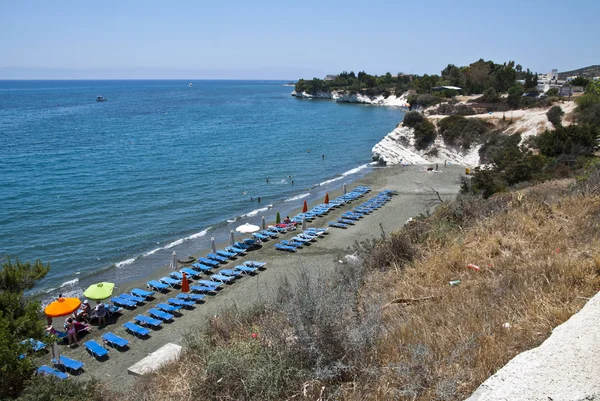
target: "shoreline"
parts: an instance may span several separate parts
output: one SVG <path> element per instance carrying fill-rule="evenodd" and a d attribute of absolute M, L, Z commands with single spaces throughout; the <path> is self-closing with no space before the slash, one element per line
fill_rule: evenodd
<path fill-rule="evenodd" d="M 168 240 L 154 248 L 149 244 L 148 248 L 140 251 L 137 255 L 126 256 L 117 262 L 95 271 L 82 274 L 75 272 L 70 278 L 55 286 L 34 288 L 30 291 L 30 295 L 41 300 L 44 306 L 61 294 L 68 297 L 83 297 L 83 292 L 87 286 L 99 281 L 106 281 L 113 282 L 118 286 L 147 277 L 155 276 L 154 271 L 162 271 L 170 262 L 171 250 L 175 250 L 179 258 L 204 252 L 210 248 L 210 238 L 215 237 L 217 245 L 227 245 L 229 231 L 247 222 L 260 226 L 262 216 L 266 217 L 267 224 L 274 222 L 276 211 L 280 212 L 283 219 L 287 214 L 294 215 L 301 211 L 302 205 L 305 199 L 309 204 L 322 199 L 326 192 L 333 193 L 342 187 L 344 183 L 350 186 L 377 168 L 376 163 L 370 162 L 352 168 L 314 185 L 309 188 L 300 188 L 296 194 L 282 196 L 271 203 L 260 205 L 253 203 L 255 207 L 232 217 L 223 217 L 218 223 L 206 226 L 199 231 L 188 234 L 184 234 L 180 237 Z M 132 273 L 128 267 L 135 263 L 146 265 L 138 273 Z M 123 279 L 121 271 L 128 271 L 137 277 Z M 156 253 L 165 253 L 168 250 L 168 256 L 158 259 Z"/>
<path fill-rule="evenodd" d="M 152 331 L 149 339 L 139 339 L 124 331 L 122 324 L 145 312 L 156 304 L 176 295 L 181 290 L 173 289 L 164 294 L 156 294 L 154 299 L 133 310 L 124 310 L 122 314 L 111 318 L 107 327 L 100 329 L 94 324 L 90 333 L 80 338 L 80 344 L 91 339 L 101 340 L 100 335 L 109 331 L 130 340 L 130 348 L 123 352 L 111 349 L 108 360 L 101 362 L 89 356 L 82 346 L 71 349 L 61 345 L 61 353 L 86 363 L 85 372 L 76 380 L 87 380 L 93 377 L 104 381 L 117 388 L 129 388 L 134 382 L 133 376 L 126 374 L 127 368 L 166 343 L 184 344 L 186 335 L 191 331 L 205 328 L 211 318 L 219 315 L 224 309 L 232 307 L 243 311 L 255 306 L 267 297 L 275 296 L 282 280 L 293 280 L 300 268 L 304 268 L 317 278 L 322 277 L 332 271 L 342 256 L 351 253 L 350 249 L 355 242 L 380 237 L 383 231 L 387 233 L 397 230 L 410 218 L 428 210 L 427 202 L 432 196 L 427 186 L 435 187 L 444 199 L 452 199 L 458 191 L 457 179 L 463 172 L 463 168 L 453 167 L 439 173 L 427 172 L 418 167 L 393 166 L 382 168 L 376 168 L 349 186 L 349 190 L 359 185 L 369 185 L 373 191 L 360 200 L 309 223 L 309 227 L 322 227 L 347 209 L 352 208 L 384 189 L 398 190 L 398 195 L 380 209 L 362 219 L 349 229 L 329 228 L 329 235 L 295 253 L 276 251 L 272 247 L 279 240 L 271 240 L 265 243 L 262 248 L 221 266 L 223 268 L 230 268 L 247 260 L 267 261 L 267 269 L 254 276 L 245 276 L 231 285 L 227 285 L 218 294 L 206 296 L 204 304 L 198 304 L 192 309 L 182 311 L 182 316 L 169 323 L 165 323 L 160 330 Z M 167 275 L 173 270 L 166 265 L 152 272 L 149 276 L 124 283 L 115 288 L 114 296 L 135 287 L 144 288 L 147 280 Z M 39 364 L 46 363 L 47 355 L 37 358 Z M 341 193 L 341 189 L 329 193 L 333 199 Z M 296 234 L 284 234 L 279 239 L 291 237 Z M 62 320 L 56 319 L 57 327 Z"/>

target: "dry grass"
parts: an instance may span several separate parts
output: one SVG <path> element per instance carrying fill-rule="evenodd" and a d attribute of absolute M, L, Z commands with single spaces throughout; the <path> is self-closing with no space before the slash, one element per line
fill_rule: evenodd
<path fill-rule="evenodd" d="M 377 293 L 380 297 L 383 289 L 386 299 L 436 296 L 434 300 L 404 306 L 392 305 L 386 309 L 385 319 L 388 331 L 377 347 L 378 363 L 381 373 L 376 382 L 357 383 L 358 390 L 346 390 L 345 399 L 371 399 L 444 400 L 465 399 L 480 384 L 517 354 L 538 345 L 560 324 L 581 308 L 586 299 L 596 292 L 600 283 L 600 197 L 560 196 L 556 187 L 546 186 L 543 192 L 531 189 L 527 194 L 513 193 L 489 201 L 507 205 L 503 212 L 496 213 L 465 230 L 455 229 L 450 236 L 429 235 L 420 248 L 426 253 L 400 274 L 397 269 L 375 276 L 364 289 L 364 294 Z M 438 224 L 451 211 L 449 206 L 438 211 Z M 469 262 L 481 266 L 479 272 L 466 268 Z M 459 286 L 449 286 L 449 280 L 462 280 Z"/>
<path fill-rule="evenodd" d="M 564 181 L 518 192 L 498 195 L 486 200 L 465 196 L 439 207 L 432 217 L 421 218 L 401 231 L 376 242 L 356 245 L 363 262 L 342 265 L 332 277 L 315 280 L 301 270 L 294 284 L 284 285 L 277 303 L 260 305 L 253 313 L 240 315 L 234 310 L 213 320 L 207 332 L 189 334 L 187 349 L 180 362 L 172 364 L 151 377 L 138 381 L 134 390 L 113 398 L 133 400 L 192 400 L 197 399 L 240 400 L 367 400 L 457 400 L 466 398 L 486 379 L 518 353 L 539 345 L 553 329 L 579 310 L 600 284 L 600 216 L 599 173 L 575 190 L 567 188 L 573 181 Z M 426 300 L 383 305 L 397 298 Z M 480 266 L 479 272 L 466 268 L 469 263 Z M 462 280 L 459 286 L 450 286 L 449 281 Z"/>

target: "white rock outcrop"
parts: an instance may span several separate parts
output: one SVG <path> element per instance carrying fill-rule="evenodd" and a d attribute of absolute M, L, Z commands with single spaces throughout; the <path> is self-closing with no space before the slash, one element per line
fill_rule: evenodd
<path fill-rule="evenodd" d="M 414 146 L 415 142 L 414 133 L 414 129 L 400 125 L 390 133 L 385 136 L 372 150 L 374 158 L 389 165 L 400 164 L 406 165 L 411 164 L 441 164 L 446 163 L 463 165 L 468 166 L 474 166 L 479 164 L 479 155 L 478 153 L 480 146 L 475 146 L 467 151 L 447 146 L 439 136 L 431 147 L 423 150 L 417 150 Z"/>
<path fill-rule="evenodd" d="M 366 104 L 396 107 L 406 107 L 407 102 L 406 99 L 406 93 L 399 97 L 392 95 L 385 98 L 381 95 L 379 96 L 371 97 L 358 93 L 354 94 L 350 94 L 344 91 L 320 92 L 315 94 L 311 94 L 304 92 L 299 93 L 293 90 L 292 95 L 298 98 L 317 99 L 325 99 L 334 100 L 337 102 Z"/>

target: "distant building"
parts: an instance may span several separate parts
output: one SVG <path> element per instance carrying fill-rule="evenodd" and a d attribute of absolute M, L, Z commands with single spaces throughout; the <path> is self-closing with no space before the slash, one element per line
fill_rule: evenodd
<path fill-rule="evenodd" d="M 462 88 L 454 86 L 438 86 L 436 87 L 432 87 L 431 90 L 434 91 L 452 90 L 457 91 L 462 91 Z"/>
<path fill-rule="evenodd" d="M 339 76 L 337 75 L 326 75 L 324 79 L 324 81 L 333 81 Z"/>
<path fill-rule="evenodd" d="M 558 80 L 558 70 L 556 69 L 552 69 L 552 71 L 548 73 L 546 79 L 549 81 L 553 81 Z"/>

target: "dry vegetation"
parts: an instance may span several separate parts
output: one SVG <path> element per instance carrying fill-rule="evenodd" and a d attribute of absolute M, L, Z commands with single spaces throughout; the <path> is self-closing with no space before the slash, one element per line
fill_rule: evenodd
<path fill-rule="evenodd" d="M 595 172 L 589 180 L 578 184 L 565 180 L 516 192 L 500 194 L 485 200 L 471 196 L 461 196 L 455 202 L 442 204 L 432 216 L 419 218 L 401 231 L 373 242 L 356 244 L 359 261 L 342 264 L 331 278 L 316 280 L 303 271 L 294 283 L 284 285 L 276 303 L 259 307 L 250 314 L 234 311 L 214 319 L 208 332 L 189 334 L 187 350 L 180 362 L 172 364 L 150 377 L 139 380 L 133 391 L 112 398 L 135 400 L 192 400 L 196 399 L 241 400 L 357 400 L 374 399 L 397 400 L 460 400 L 466 398 L 486 379 L 518 353 L 536 346 L 549 336 L 553 329 L 579 310 L 600 286 L 600 173 Z M 461 285 L 449 286 L 450 280 L 461 280 Z M 471 263 L 480 267 L 479 271 L 466 268 Z"/>

